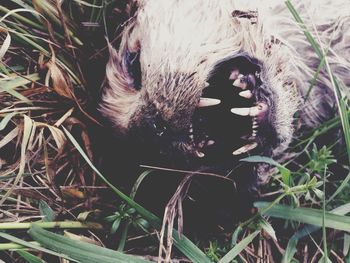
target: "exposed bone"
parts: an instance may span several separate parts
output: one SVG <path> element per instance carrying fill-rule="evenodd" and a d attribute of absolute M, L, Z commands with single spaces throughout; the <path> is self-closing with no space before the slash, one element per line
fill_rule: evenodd
<path fill-rule="evenodd" d="M 249 144 L 248 144 L 236 150 L 231 154 L 235 155 L 239 155 L 247 152 L 252 150 L 258 146 L 258 143 L 254 142 Z"/>
<path fill-rule="evenodd" d="M 243 97 L 247 99 L 251 99 L 253 96 L 252 92 L 250 90 L 246 90 L 241 92 L 240 91 L 239 96 Z"/>
<path fill-rule="evenodd" d="M 237 79 L 233 82 L 233 86 L 238 87 L 244 90 L 245 89 L 247 88 L 247 83 L 244 79 L 244 75 L 240 74 Z"/>
<path fill-rule="evenodd" d="M 240 72 L 238 72 L 240 71 L 236 68 L 232 70 L 230 76 L 229 75 L 229 80 L 236 80 L 238 77 Z"/>
<path fill-rule="evenodd" d="M 202 98 L 204 97 L 200 98 L 200 103 L 199 101 L 198 107 L 204 107 L 213 106 L 217 105 L 221 103 L 221 100 L 217 99 L 209 98 Z"/>
<path fill-rule="evenodd" d="M 250 116 L 254 117 L 255 116 L 259 116 L 259 114 L 267 110 L 267 105 L 260 103 L 259 105 L 248 108 L 232 108 L 231 111 L 233 113 L 242 116 Z"/>

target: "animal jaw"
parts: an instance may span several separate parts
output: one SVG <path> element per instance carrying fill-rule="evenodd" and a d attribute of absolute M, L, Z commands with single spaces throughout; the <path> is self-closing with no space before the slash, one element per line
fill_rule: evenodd
<path fill-rule="evenodd" d="M 299 111 L 304 126 L 314 126 L 329 116 L 333 98 L 329 91 L 330 82 L 322 71 L 309 100 L 306 104 L 302 104 L 302 97 L 308 92 L 308 83 L 317 67 L 319 61 L 285 6 L 279 1 L 271 1 L 264 3 L 257 1 L 214 1 L 149 1 L 138 1 L 139 9 L 125 28 L 118 51 L 110 46 L 110 59 L 107 65 L 105 86 L 100 109 L 103 115 L 110 120 L 118 134 L 139 134 L 158 144 L 160 149 L 170 152 L 174 150 L 188 156 L 203 159 L 211 148 L 219 147 L 211 153 L 214 154 L 230 151 L 230 154 L 239 155 L 258 149 L 262 153 L 277 156 L 283 153 L 293 139 L 294 129 L 294 114 Z M 350 74 L 345 75 L 345 69 L 349 71 L 349 59 L 340 60 L 335 52 L 346 52 L 346 43 L 335 45 L 329 57 L 330 62 L 345 84 L 350 84 Z M 316 25 L 328 29 L 322 37 L 322 42 L 331 39 L 330 29 L 338 30 L 329 8 L 320 21 L 312 19 Z M 316 6 L 311 3 L 302 4 L 302 0 L 297 4 L 306 15 L 306 10 L 318 11 L 330 1 L 324 0 Z M 338 24 L 344 27 L 349 24 L 349 16 L 339 13 Z M 331 8 L 340 8 L 346 5 L 345 1 L 339 0 L 332 3 Z M 316 108 L 321 98 L 321 94 L 329 94 L 322 98 L 322 109 Z M 327 26 L 323 23 L 323 19 L 331 23 Z M 217 118 L 224 118 L 224 122 L 219 122 Z M 239 137 L 245 137 L 244 144 Z M 204 117 L 206 124 L 200 123 Z"/>

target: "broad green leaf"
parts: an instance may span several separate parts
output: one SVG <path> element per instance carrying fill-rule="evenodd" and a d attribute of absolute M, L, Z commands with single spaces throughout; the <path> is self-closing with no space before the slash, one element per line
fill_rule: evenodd
<path fill-rule="evenodd" d="M 229 263 L 239 255 L 253 240 L 260 232 L 260 230 L 252 233 L 242 240 L 227 253 L 218 263 Z"/>
<path fill-rule="evenodd" d="M 120 225 L 121 219 L 119 216 L 118 218 L 116 218 L 111 227 L 111 232 L 112 234 L 116 233 Z"/>
<path fill-rule="evenodd" d="M 141 259 L 137 257 L 125 254 L 109 249 L 88 243 L 84 242 L 80 242 L 45 230 L 35 225 L 28 231 L 28 232 L 32 238 L 41 244 L 45 247 L 51 250 L 67 255 L 72 258 L 80 262 L 89 263 L 102 263 L 100 262 L 109 263 L 149 263 L 150 261 Z"/>
<path fill-rule="evenodd" d="M 49 222 L 54 221 L 56 216 L 54 212 L 44 200 L 40 200 L 39 203 L 39 207 L 40 213 L 43 217 L 44 216 L 42 220 L 45 222 Z"/>

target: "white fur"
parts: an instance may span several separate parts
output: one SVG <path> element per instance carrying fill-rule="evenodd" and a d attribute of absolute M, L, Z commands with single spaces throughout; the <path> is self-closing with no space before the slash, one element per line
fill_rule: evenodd
<path fill-rule="evenodd" d="M 277 0 L 264 1 L 260 0 L 144 0 L 138 2 L 139 8 L 133 20 L 125 31 L 119 53 L 121 58 L 126 49 L 132 50 L 141 46 L 142 90 L 153 87 L 158 77 L 173 72 L 196 73 L 196 85 L 202 88 L 216 62 L 243 51 L 250 56 L 257 59 L 263 63 L 262 79 L 271 87 L 274 93 L 273 124 L 281 143 L 275 151 L 275 155 L 281 153 L 290 143 L 294 132 L 293 121 L 295 112 L 300 110 L 304 125 L 315 126 L 328 117 L 328 111 L 334 102 L 329 77 L 323 69 L 309 99 L 304 104 L 302 98 L 308 91 L 312 77 L 320 61 L 298 25 L 283 1 Z M 349 87 L 350 83 L 350 16 L 350 2 L 346 0 L 335 0 L 303 1 L 292 1 L 308 28 L 316 38 L 314 27 L 318 30 L 323 48 L 330 47 L 327 57 L 333 71 L 339 80 Z M 124 116 L 117 116 L 114 110 L 122 99 L 116 92 L 106 90 L 100 110 L 118 126 L 127 129 L 128 119 L 137 108 L 136 103 L 143 104 L 142 96 L 136 95 L 131 100 L 133 105 Z M 232 10 L 257 11 L 257 23 L 252 23 L 250 19 L 232 17 Z M 120 85 L 115 84 L 107 78 L 112 89 L 121 89 Z M 172 93 L 167 90 L 164 96 L 171 96 Z M 173 87 L 181 90 L 188 87 Z"/>

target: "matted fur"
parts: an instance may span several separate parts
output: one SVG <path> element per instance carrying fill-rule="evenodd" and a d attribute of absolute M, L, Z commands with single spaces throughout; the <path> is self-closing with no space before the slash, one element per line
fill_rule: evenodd
<path fill-rule="evenodd" d="M 261 79 L 270 90 L 272 103 L 270 110 L 272 125 L 276 131 L 279 143 L 272 153 L 279 155 L 292 140 L 294 132 L 294 114 L 299 111 L 304 126 L 312 127 L 329 118 L 335 103 L 333 97 L 329 77 L 325 71 L 321 71 L 317 82 L 308 99 L 304 103 L 303 98 L 308 91 L 312 77 L 320 61 L 283 1 L 204 0 L 146 0 L 137 2 L 139 9 L 126 26 L 118 52 L 110 47 L 111 56 L 106 70 L 107 74 L 100 109 L 103 115 L 109 119 L 118 132 L 125 133 L 155 111 L 160 112 L 173 129 L 182 129 L 188 126 L 205 84 L 214 66 L 220 61 L 244 52 L 262 63 Z M 341 0 L 301 1 L 292 1 L 315 36 L 317 28 L 322 47 L 330 47 L 327 58 L 334 73 L 346 86 L 350 86 L 350 16 L 349 0 Z M 132 52 L 141 51 L 140 59 L 142 75 L 142 88 L 137 92 L 133 87 L 133 82 L 129 78 L 124 59 L 127 52 Z M 257 18 L 233 17 L 233 10 L 246 11 L 257 11 Z"/>

